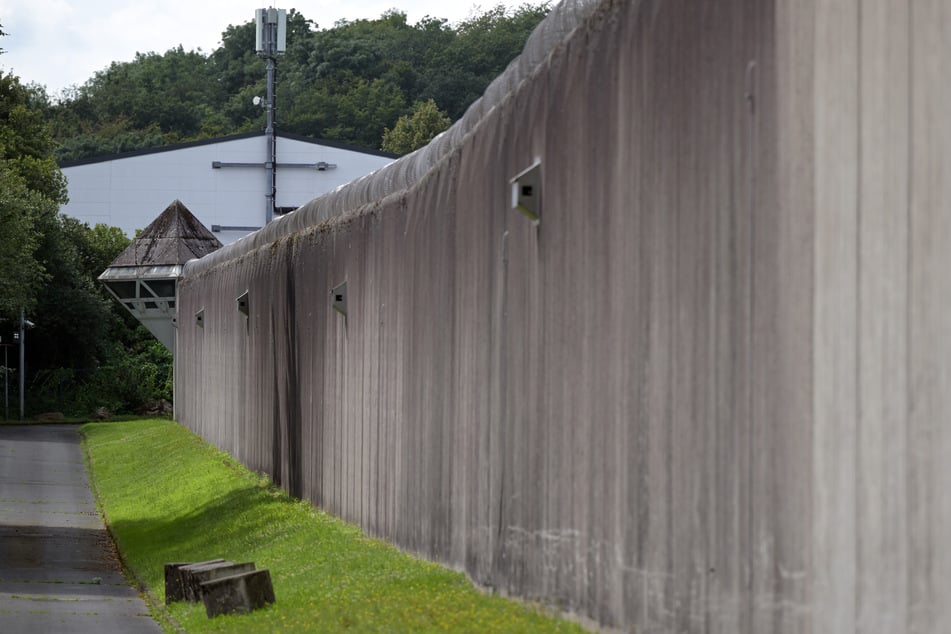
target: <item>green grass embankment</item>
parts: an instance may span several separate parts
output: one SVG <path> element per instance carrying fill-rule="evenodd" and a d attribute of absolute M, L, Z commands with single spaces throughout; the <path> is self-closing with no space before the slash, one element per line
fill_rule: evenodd
<path fill-rule="evenodd" d="M 339 631 L 582 632 L 576 624 L 548 616 L 534 606 L 479 592 L 461 573 L 410 556 L 381 541 L 366 537 L 359 529 L 289 496 L 170 420 L 153 420 L 122 423 L 90 423 L 82 428 L 95 489 L 125 563 L 146 586 L 159 604 L 164 603 L 164 562 L 203 560 L 220 557 L 235 561 L 252 561 L 271 572 L 277 604 L 250 614 L 207 619 L 202 604 L 174 603 L 165 613 L 188 632 L 335 632 Z"/>

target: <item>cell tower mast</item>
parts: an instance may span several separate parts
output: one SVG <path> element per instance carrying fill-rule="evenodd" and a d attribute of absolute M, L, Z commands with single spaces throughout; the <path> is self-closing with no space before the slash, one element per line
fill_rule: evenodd
<path fill-rule="evenodd" d="M 267 122 L 266 126 L 267 160 L 265 164 L 269 186 L 269 192 L 266 196 L 266 224 L 271 222 L 274 217 L 276 201 L 276 166 L 275 105 L 275 78 L 276 72 L 275 63 L 276 57 L 286 52 L 286 11 L 282 9 L 256 9 L 256 53 L 266 59 L 267 79 L 266 112 Z"/>

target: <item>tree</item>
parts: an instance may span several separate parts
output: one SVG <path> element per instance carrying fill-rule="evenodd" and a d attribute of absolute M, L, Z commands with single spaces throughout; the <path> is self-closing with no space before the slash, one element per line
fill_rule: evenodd
<path fill-rule="evenodd" d="M 132 62 L 114 62 L 104 71 L 99 72 L 79 90 L 95 102 L 100 125 L 118 118 L 127 118 L 137 130 L 155 124 L 167 137 L 186 138 L 196 134 L 200 128 L 204 105 L 218 105 L 222 101 L 219 89 L 205 55 L 197 51 L 184 51 L 180 46 L 160 55 L 156 53 L 137 54 Z"/>
<path fill-rule="evenodd" d="M 379 79 L 371 81 L 361 78 L 357 78 L 344 85 L 338 85 L 328 82 L 300 96 L 294 105 L 287 110 L 288 124 L 280 125 L 281 129 L 291 128 L 297 133 L 373 148 L 378 146 L 381 131 L 387 121 L 395 121 L 407 106 L 399 89 Z"/>
<path fill-rule="evenodd" d="M 120 229 L 97 224 L 95 228 L 57 213 L 66 199 L 65 181 L 53 157 L 54 143 L 43 113 L 49 111 L 50 102 L 42 88 L 22 85 L 17 77 L 0 73 L 0 273 L 0 316 L 5 338 L 23 309 L 36 324 L 27 347 L 28 403 L 31 409 L 50 407 L 88 415 L 91 402 L 129 410 L 139 405 L 144 398 L 170 397 L 171 358 L 166 351 L 149 343 L 153 338 L 108 298 L 95 279 L 130 242 Z"/>
<path fill-rule="evenodd" d="M 40 101 L 32 94 L 30 89 L 22 85 L 17 77 L 11 74 L 0 74 L 0 157 L 14 174 L 23 179 L 27 188 L 57 203 L 66 202 L 66 186 L 65 181 L 55 162 L 54 153 L 55 145 L 42 111 L 35 106 Z"/>
<path fill-rule="evenodd" d="M 523 4 L 511 13 L 502 5 L 498 5 L 461 23 L 456 30 L 456 36 L 449 45 L 433 52 L 422 92 L 435 98 L 446 110 L 452 120 L 460 119 L 470 104 L 483 94 L 489 83 L 503 71 L 511 60 L 520 54 L 529 35 L 549 11 L 549 2 L 544 2 L 538 5 Z"/>
<path fill-rule="evenodd" d="M 41 285 L 48 279 L 47 270 L 37 258 L 45 225 L 55 218 L 58 208 L 66 199 L 65 181 L 53 158 L 53 144 L 41 113 L 30 107 L 31 97 L 29 90 L 13 75 L 0 74 L 0 263 L 2 274 L 0 278 L 0 316 L 12 319 L 18 316 L 20 309 L 32 308 Z"/>
<path fill-rule="evenodd" d="M 411 115 L 402 115 L 392 130 L 385 128 L 382 140 L 382 149 L 397 154 L 405 154 L 413 151 L 429 143 L 435 136 L 449 127 L 451 123 L 447 114 L 440 110 L 432 98 L 424 102 L 416 102 Z"/>
<path fill-rule="evenodd" d="M 385 129 L 395 129 L 399 116 L 412 114 L 411 104 L 434 99 L 454 121 L 521 50 L 531 30 L 547 13 L 547 4 L 523 6 L 511 12 L 500 5 L 454 26 L 442 19 L 428 17 L 412 25 L 403 12 L 392 10 L 373 20 L 341 21 L 324 30 L 293 9 L 288 13 L 287 52 L 277 63 L 277 129 L 376 148 Z M 179 47 L 162 53 L 140 53 L 130 62 L 115 62 L 53 104 L 46 98 L 46 108 L 59 149 L 56 158 L 63 161 L 262 129 L 266 113 L 251 100 L 265 93 L 265 62 L 254 52 L 255 26 L 250 21 L 224 29 L 221 46 L 207 55 Z"/>
<path fill-rule="evenodd" d="M 73 218 L 60 216 L 42 234 L 41 260 L 49 279 L 40 287 L 32 318 L 38 324 L 31 334 L 29 350 L 28 405 L 32 411 L 56 410 L 75 415 L 86 415 L 102 405 L 114 412 L 136 412 L 147 402 L 171 398 L 172 357 L 170 353 L 130 315 L 116 303 L 96 281 L 98 276 L 130 242 L 120 229 L 100 224 L 92 227 Z"/>
<path fill-rule="evenodd" d="M 0 317 L 15 319 L 21 309 L 32 309 L 38 289 L 46 278 L 45 272 L 35 258 L 39 237 L 34 225 L 34 217 L 50 213 L 49 202 L 35 192 L 29 190 L 24 180 L 4 161 L 0 161 Z"/>

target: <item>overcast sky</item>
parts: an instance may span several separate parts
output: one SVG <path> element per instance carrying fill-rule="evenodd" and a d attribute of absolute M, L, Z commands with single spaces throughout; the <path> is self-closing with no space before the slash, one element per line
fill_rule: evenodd
<path fill-rule="evenodd" d="M 81 84 L 114 61 L 131 61 L 137 52 L 163 52 L 180 45 L 186 50 L 200 49 L 207 54 L 219 46 L 222 32 L 230 25 L 253 20 L 255 9 L 270 5 L 246 0 L 0 0 L 0 24 L 7 35 L 0 39 L 0 68 L 18 76 L 23 83 L 35 82 L 45 86 L 51 96 L 57 96 L 64 87 Z M 500 4 L 515 6 L 519 2 L 490 0 L 483 2 L 476 0 L 295 0 L 275 7 L 289 10 L 294 8 L 321 28 L 329 28 L 339 19 L 376 18 L 391 7 L 405 12 L 411 24 L 427 15 L 446 19 L 454 23 L 469 17 L 474 9 L 481 10 Z"/>

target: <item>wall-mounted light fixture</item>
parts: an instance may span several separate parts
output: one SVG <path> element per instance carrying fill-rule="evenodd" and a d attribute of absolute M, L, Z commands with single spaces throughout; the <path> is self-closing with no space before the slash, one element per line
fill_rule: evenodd
<path fill-rule="evenodd" d="M 198 327 L 203 328 L 204 326 L 204 310 L 203 308 L 195 313 L 195 322 Z"/>

